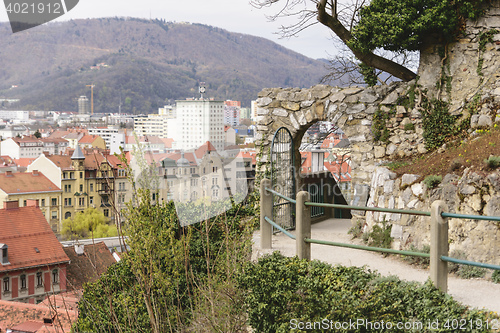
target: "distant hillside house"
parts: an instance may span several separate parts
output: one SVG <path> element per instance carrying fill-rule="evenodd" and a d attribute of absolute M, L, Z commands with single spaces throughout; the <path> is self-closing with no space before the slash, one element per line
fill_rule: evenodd
<path fill-rule="evenodd" d="M 39 208 L 35 205 L 23 207 L 19 207 L 17 201 L 4 202 L 4 209 L 0 209 L 0 283 L 0 300 L 12 300 L 34 304 L 43 301 L 47 295 L 66 291 L 66 268 L 70 261 L 64 250 L 47 223 Z"/>

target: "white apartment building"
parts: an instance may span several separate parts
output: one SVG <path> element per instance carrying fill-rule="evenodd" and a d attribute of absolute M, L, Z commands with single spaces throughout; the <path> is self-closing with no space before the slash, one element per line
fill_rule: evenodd
<path fill-rule="evenodd" d="M 176 101 L 176 120 L 173 119 L 168 122 L 168 129 L 169 137 L 175 140 L 173 148 L 187 150 L 196 149 L 208 141 L 220 152 L 224 149 L 225 134 L 224 133 L 224 102 L 205 99 L 196 99 L 194 100 L 180 100 Z"/>
<path fill-rule="evenodd" d="M 168 115 L 154 114 L 148 114 L 150 115 L 138 116 L 134 118 L 134 129 L 135 133 L 139 136 L 156 136 L 162 138 L 168 138 L 168 129 L 167 120 L 171 119 Z"/>
<path fill-rule="evenodd" d="M 106 147 L 109 149 L 111 147 L 113 134 L 118 134 L 120 131 L 119 126 L 115 125 L 109 125 L 106 127 L 100 127 L 88 128 L 88 131 L 89 135 L 93 135 L 102 137 L 106 143 Z"/>

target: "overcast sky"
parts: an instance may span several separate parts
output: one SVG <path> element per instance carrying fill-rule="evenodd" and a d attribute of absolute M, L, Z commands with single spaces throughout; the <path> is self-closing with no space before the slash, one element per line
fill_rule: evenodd
<path fill-rule="evenodd" d="M 278 8 L 257 9 L 252 7 L 247 0 L 191 0 L 187 1 L 173 0 L 80 0 L 76 7 L 66 14 L 58 19 L 59 21 L 80 18 L 112 17 L 117 16 L 148 18 L 161 18 L 168 21 L 198 23 L 210 25 L 222 28 L 232 32 L 238 32 L 263 37 L 274 41 L 285 47 L 312 58 L 329 58 L 329 55 L 334 54 L 334 50 L 328 29 L 318 24 L 304 31 L 297 37 L 286 39 L 280 39 L 276 33 L 280 25 L 286 21 L 269 22 L 264 14 L 274 13 Z M 8 21 L 7 14 L 4 7 L 0 11 L 0 21 Z"/>

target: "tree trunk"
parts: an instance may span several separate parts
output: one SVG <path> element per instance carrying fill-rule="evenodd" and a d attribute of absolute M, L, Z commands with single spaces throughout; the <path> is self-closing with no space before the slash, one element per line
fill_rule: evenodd
<path fill-rule="evenodd" d="M 371 52 L 362 52 L 349 45 L 353 38 L 349 30 L 346 29 L 338 19 L 335 12 L 332 14 L 336 16 L 329 15 L 326 11 L 326 6 L 327 0 L 320 0 L 317 6 L 318 12 L 318 21 L 332 30 L 349 48 L 358 59 L 367 65 L 381 70 L 390 74 L 404 81 L 409 81 L 416 78 L 416 74 L 412 72 L 412 71 L 401 65 L 388 59 L 381 57 Z"/>

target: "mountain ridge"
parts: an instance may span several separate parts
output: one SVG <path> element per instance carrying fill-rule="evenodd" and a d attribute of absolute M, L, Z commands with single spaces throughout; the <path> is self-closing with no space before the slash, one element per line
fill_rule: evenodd
<path fill-rule="evenodd" d="M 161 20 L 149 20 L 130 18 L 101 18 L 52 23 L 12 35 L 7 23 L 0 23 L 0 98 L 18 98 L 22 101 L 11 108 L 30 110 L 54 110 L 77 111 L 76 99 L 81 95 L 87 95 L 90 99 L 90 90 L 86 85 L 94 84 L 94 107 L 97 112 L 116 112 L 120 103 L 122 111 L 136 113 L 156 112 L 157 108 L 174 100 L 198 96 L 197 89 L 200 82 L 206 82 L 207 88 L 206 96 L 224 100 L 229 99 L 240 100 L 247 107 L 261 89 L 268 87 L 294 87 L 303 88 L 318 84 L 327 71 L 322 61 L 308 58 L 264 38 L 229 31 L 219 28 L 196 23 L 174 23 Z M 96 69 L 95 65 L 101 63 L 106 64 Z"/>

